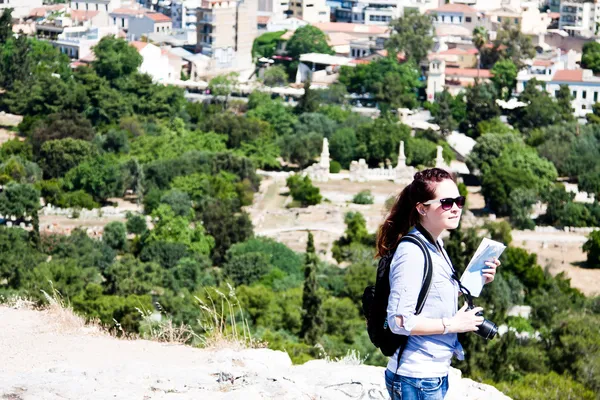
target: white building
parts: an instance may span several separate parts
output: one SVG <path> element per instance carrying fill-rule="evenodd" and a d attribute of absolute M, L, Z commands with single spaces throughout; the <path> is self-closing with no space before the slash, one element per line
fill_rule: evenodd
<path fill-rule="evenodd" d="M 559 28 L 567 32 L 572 36 L 580 36 L 588 38 L 594 36 L 597 32 L 596 24 L 600 22 L 600 5 L 596 0 L 593 2 L 561 2 L 560 9 L 560 13 Z"/>
<path fill-rule="evenodd" d="M 445 4 L 445 0 L 399 0 L 397 3 L 399 11 L 403 15 L 405 11 L 409 10 L 413 10 L 418 12 L 422 14 L 429 10 L 437 8 Z"/>
<path fill-rule="evenodd" d="M 311 24 L 316 23 L 330 22 L 330 7 L 327 5 L 325 0 L 296 0 L 289 2 L 289 15 L 303 20 Z"/>
<path fill-rule="evenodd" d="M 395 0 L 360 0 L 352 9 L 352 22 L 354 23 L 370 25 L 380 25 L 385 26 L 389 25 L 390 21 L 401 16 L 402 11 L 398 6 L 398 2 Z"/>
<path fill-rule="evenodd" d="M 551 82 L 558 71 L 565 70 L 575 70 L 580 68 L 577 64 L 580 54 L 572 50 L 566 53 L 560 53 L 560 49 L 558 54 L 553 57 L 544 59 L 542 58 L 537 58 L 528 62 L 527 67 L 520 71 L 517 76 L 516 94 L 522 93 L 527 82 L 534 78 L 541 82 L 547 83 Z"/>
<path fill-rule="evenodd" d="M 0 11 L 1 13 L 4 9 L 13 8 L 12 17 L 15 18 L 22 18 L 27 17 L 32 9 L 40 7 L 44 4 L 42 0 L 0 0 Z"/>
<path fill-rule="evenodd" d="M 128 37 L 134 40 L 138 40 L 143 36 L 153 33 L 170 33 L 172 30 L 172 22 L 171 18 L 163 14 L 152 12 L 141 14 L 129 19 Z"/>
<path fill-rule="evenodd" d="M 118 28 L 114 26 L 108 27 L 91 27 L 79 26 L 77 27 L 68 27 L 59 35 L 57 40 L 50 41 L 51 44 L 59 49 L 64 54 L 75 60 L 89 57 L 92 53 L 92 47 L 96 45 L 103 37 L 111 35 L 118 35 Z"/>
<path fill-rule="evenodd" d="M 142 63 L 139 69 L 139 73 L 145 73 L 151 76 L 153 81 L 165 83 L 180 79 L 182 68 L 182 57 L 149 43 L 135 41 L 130 44 L 137 49 L 143 59 Z"/>
<path fill-rule="evenodd" d="M 112 11 L 117 8 L 121 7 L 123 1 L 119 0 L 70 0 L 70 8 L 75 10 L 94 11 L 101 11 L 107 13 Z"/>
<path fill-rule="evenodd" d="M 510 8 L 516 10 L 520 9 L 523 2 L 522 0 L 450 0 L 449 3 L 452 4 L 460 4 L 469 6 L 479 11 L 489 11 L 502 8 Z"/>
<path fill-rule="evenodd" d="M 552 96 L 556 96 L 560 88 L 560 85 L 567 84 L 573 97 L 572 104 L 575 117 L 585 117 L 585 115 L 592 112 L 592 106 L 600 100 L 600 77 L 594 76 L 592 70 L 560 70 L 555 73 L 551 81 L 546 85 L 546 89 Z"/>
<path fill-rule="evenodd" d="M 140 7 L 135 8 L 131 8 L 119 8 L 115 9 L 109 13 L 109 20 L 110 24 L 126 30 L 129 28 L 129 20 L 138 16 L 140 16 L 149 11 Z"/>
<path fill-rule="evenodd" d="M 174 29 L 191 29 L 196 30 L 197 16 L 197 8 L 201 7 L 201 0 L 177 0 L 172 3 L 170 11 Z"/>

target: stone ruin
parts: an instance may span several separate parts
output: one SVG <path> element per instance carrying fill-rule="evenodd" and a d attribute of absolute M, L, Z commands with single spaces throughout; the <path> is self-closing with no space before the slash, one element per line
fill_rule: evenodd
<path fill-rule="evenodd" d="M 393 168 L 390 160 L 386 160 L 385 167 L 383 164 L 378 168 L 369 168 L 365 159 L 361 159 L 351 162 L 349 170 L 349 181 L 354 182 L 381 181 L 393 181 L 397 183 L 406 185 L 412 182 L 416 169 L 406 164 L 406 157 L 404 149 L 404 140 L 399 143 L 398 161 L 396 167 Z M 321 182 L 327 182 L 331 178 L 329 170 L 330 166 L 330 157 L 328 139 L 323 139 L 323 148 L 319 162 L 308 167 L 303 171 L 303 175 L 308 175 L 312 181 Z M 445 162 L 443 158 L 443 150 L 442 146 L 437 146 L 437 153 L 435 163 L 435 167 L 450 170 L 450 168 Z"/>

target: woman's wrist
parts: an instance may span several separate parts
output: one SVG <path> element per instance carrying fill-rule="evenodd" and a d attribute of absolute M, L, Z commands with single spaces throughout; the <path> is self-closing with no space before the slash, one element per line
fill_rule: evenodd
<path fill-rule="evenodd" d="M 452 326 L 451 320 L 448 318 L 442 318 L 443 331 L 442 334 L 445 334 L 452 333 L 451 328 L 451 324 Z"/>

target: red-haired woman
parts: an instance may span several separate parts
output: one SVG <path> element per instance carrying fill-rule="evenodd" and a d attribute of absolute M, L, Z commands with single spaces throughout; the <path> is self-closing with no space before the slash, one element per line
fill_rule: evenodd
<path fill-rule="evenodd" d="M 379 257 L 395 250 L 390 269 L 390 293 L 387 311 L 388 324 L 393 333 L 409 336 L 398 364 L 397 353 L 389 359 L 385 375 L 386 385 L 392 400 L 442 400 L 448 391 L 448 373 L 453 354 L 463 360 L 463 350 L 457 339 L 457 333 L 475 331 L 484 319 L 476 314 L 481 308 L 467 310 L 466 304 L 459 311 L 458 304 L 459 287 L 456 273 L 439 237 L 444 231 L 458 228 L 465 199 L 460 193 L 452 176 L 444 169 L 432 168 L 415 174 L 413 182 L 403 189 L 378 232 L 377 249 Z M 414 243 L 404 241 L 398 245 L 401 238 L 409 233 L 417 235 L 424 241 L 431 256 L 433 270 L 431 288 L 420 314 L 416 315 L 415 310 L 424 275 L 424 254 Z M 487 283 L 493 281 L 499 260 L 492 260 L 485 264 L 490 268 L 483 270 Z"/>

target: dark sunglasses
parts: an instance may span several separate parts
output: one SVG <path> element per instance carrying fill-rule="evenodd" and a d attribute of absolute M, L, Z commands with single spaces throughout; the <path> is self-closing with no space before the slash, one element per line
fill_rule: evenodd
<path fill-rule="evenodd" d="M 466 200 L 465 196 L 460 196 L 456 198 L 444 198 L 436 200 L 432 200 L 422 203 L 424 205 L 430 205 L 438 202 L 441 203 L 441 208 L 446 211 L 451 209 L 453 207 L 454 202 L 460 210 L 464 207 Z"/>

